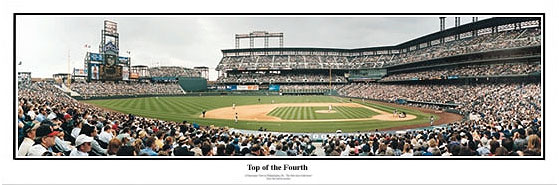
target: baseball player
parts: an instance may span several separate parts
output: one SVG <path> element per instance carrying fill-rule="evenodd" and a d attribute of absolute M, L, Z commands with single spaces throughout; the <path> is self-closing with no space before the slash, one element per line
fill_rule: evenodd
<path fill-rule="evenodd" d="M 433 126 L 434 120 L 434 118 L 431 114 L 430 119 L 430 126 Z"/>

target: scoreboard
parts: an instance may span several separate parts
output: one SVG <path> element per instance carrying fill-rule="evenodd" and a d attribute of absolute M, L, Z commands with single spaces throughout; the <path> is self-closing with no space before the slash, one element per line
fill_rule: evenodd
<path fill-rule="evenodd" d="M 364 80 L 378 80 L 380 79 L 387 74 L 387 70 L 385 69 L 362 69 L 358 70 L 354 70 L 350 71 L 349 78 L 349 80 L 355 81 Z"/>
<path fill-rule="evenodd" d="M 122 67 L 117 65 L 107 66 L 109 65 L 103 65 L 100 70 L 101 78 L 102 80 L 115 81 L 119 81 L 123 79 L 122 71 Z"/>
<path fill-rule="evenodd" d="M 111 81 L 126 81 L 130 80 L 130 64 L 131 62 L 130 57 L 119 56 L 119 35 L 117 29 L 117 23 L 115 22 L 106 20 L 104 23 L 104 28 L 101 35 L 101 41 L 98 53 L 87 52 L 84 63 L 84 70 L 87 74 L 88 81 L 92 80 Z M 134 75 L 135 79 L 138 79 L 137 75 Z"/>

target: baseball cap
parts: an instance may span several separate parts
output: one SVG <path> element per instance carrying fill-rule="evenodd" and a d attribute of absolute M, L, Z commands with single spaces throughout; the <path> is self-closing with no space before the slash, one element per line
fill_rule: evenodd
<path fill-rule="evenodd" d="M 186 137 L 182 136 L 178 139 L 178 143 L 183 144 L 184 142 L 185 144 L 187 140 Z"/>
<path fill-rule="evenodd" d="M 59 131 L 54 131 L 52 130 L 50 125 L 46 124 L 42 124 L 37 128 L 36 135 L 38 137 L 50 136 L 54 136 L 58 135 Z"/>
<path fill-rule="evenodd" d="M 82 134 L 77 137 L 75 142 L 76 146 L 79 146 L 83 144 L 84 143 L 88 142 L 92 142 L 93 140 L 93 138 L 85 135 L 86 134 Z"/>
<path fill-rule="evenodd" d="M 23 129 L 25 133 L 29 132 L 34 129 L 37 129 L 40 125 L 40 123 L 36 121 L 32 121 L 34 122 L 26 122 L 24 125 Z"/>

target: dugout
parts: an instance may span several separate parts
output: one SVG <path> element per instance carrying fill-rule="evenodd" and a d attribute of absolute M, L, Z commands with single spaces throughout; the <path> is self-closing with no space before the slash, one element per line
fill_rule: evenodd
<path fill-rule="evenodd" d="M 205 78 L 199 77 L 179 77 L 178 80 L 178 82 L 181 87 L 185 92 L 200 91 L 206 91 L 207 89 L 207 81 Z"/>

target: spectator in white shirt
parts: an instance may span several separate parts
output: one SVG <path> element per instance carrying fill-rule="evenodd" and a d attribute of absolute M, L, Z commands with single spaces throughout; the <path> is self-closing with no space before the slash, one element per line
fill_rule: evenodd
<path fill-rule="evenodd" d="M 53 153 L 52 147 L 55 145 L 55 138 L 59 133 L 59 131 L 54 131 L 51 127 L 51 126 L 47 124 L 43 124 L 37 128 L 35 142 L 36 144 L 32 146 L 29 150 L 27 155 L 30 156 L 61 156 L 64 154 L 60 153 Z"/>
<path fill-rule="evenodd" d="M 110 125 L 106 125 L 103 129 L 103 130 L 99 135 L 99 140 L 107 144 L 108 144 L 113 137 L 112 130 Z"/>
<path fill-rule="evenodd" d="M 77 138 L 77 137 L 81 131 L 81 129 L 83 122 L 82 123 L 83 119 L 82 121 L 78 121 L 74 123 L 76 124 L 71 133 L 71 135 L 73 138 Z"/>
<path fill-rule="evenodd" d="M 37 128 L 41 125 L 36 121 L 32 122 L 29 122 L 25 124 L 23 128 L 25 135 L 25 137 L 21 145 L 19 146 L 18 151 L 18 155 L 21 156 L 26 156 L 29 150 L 34 144 L 35 143 L 34 141 Z"/>

